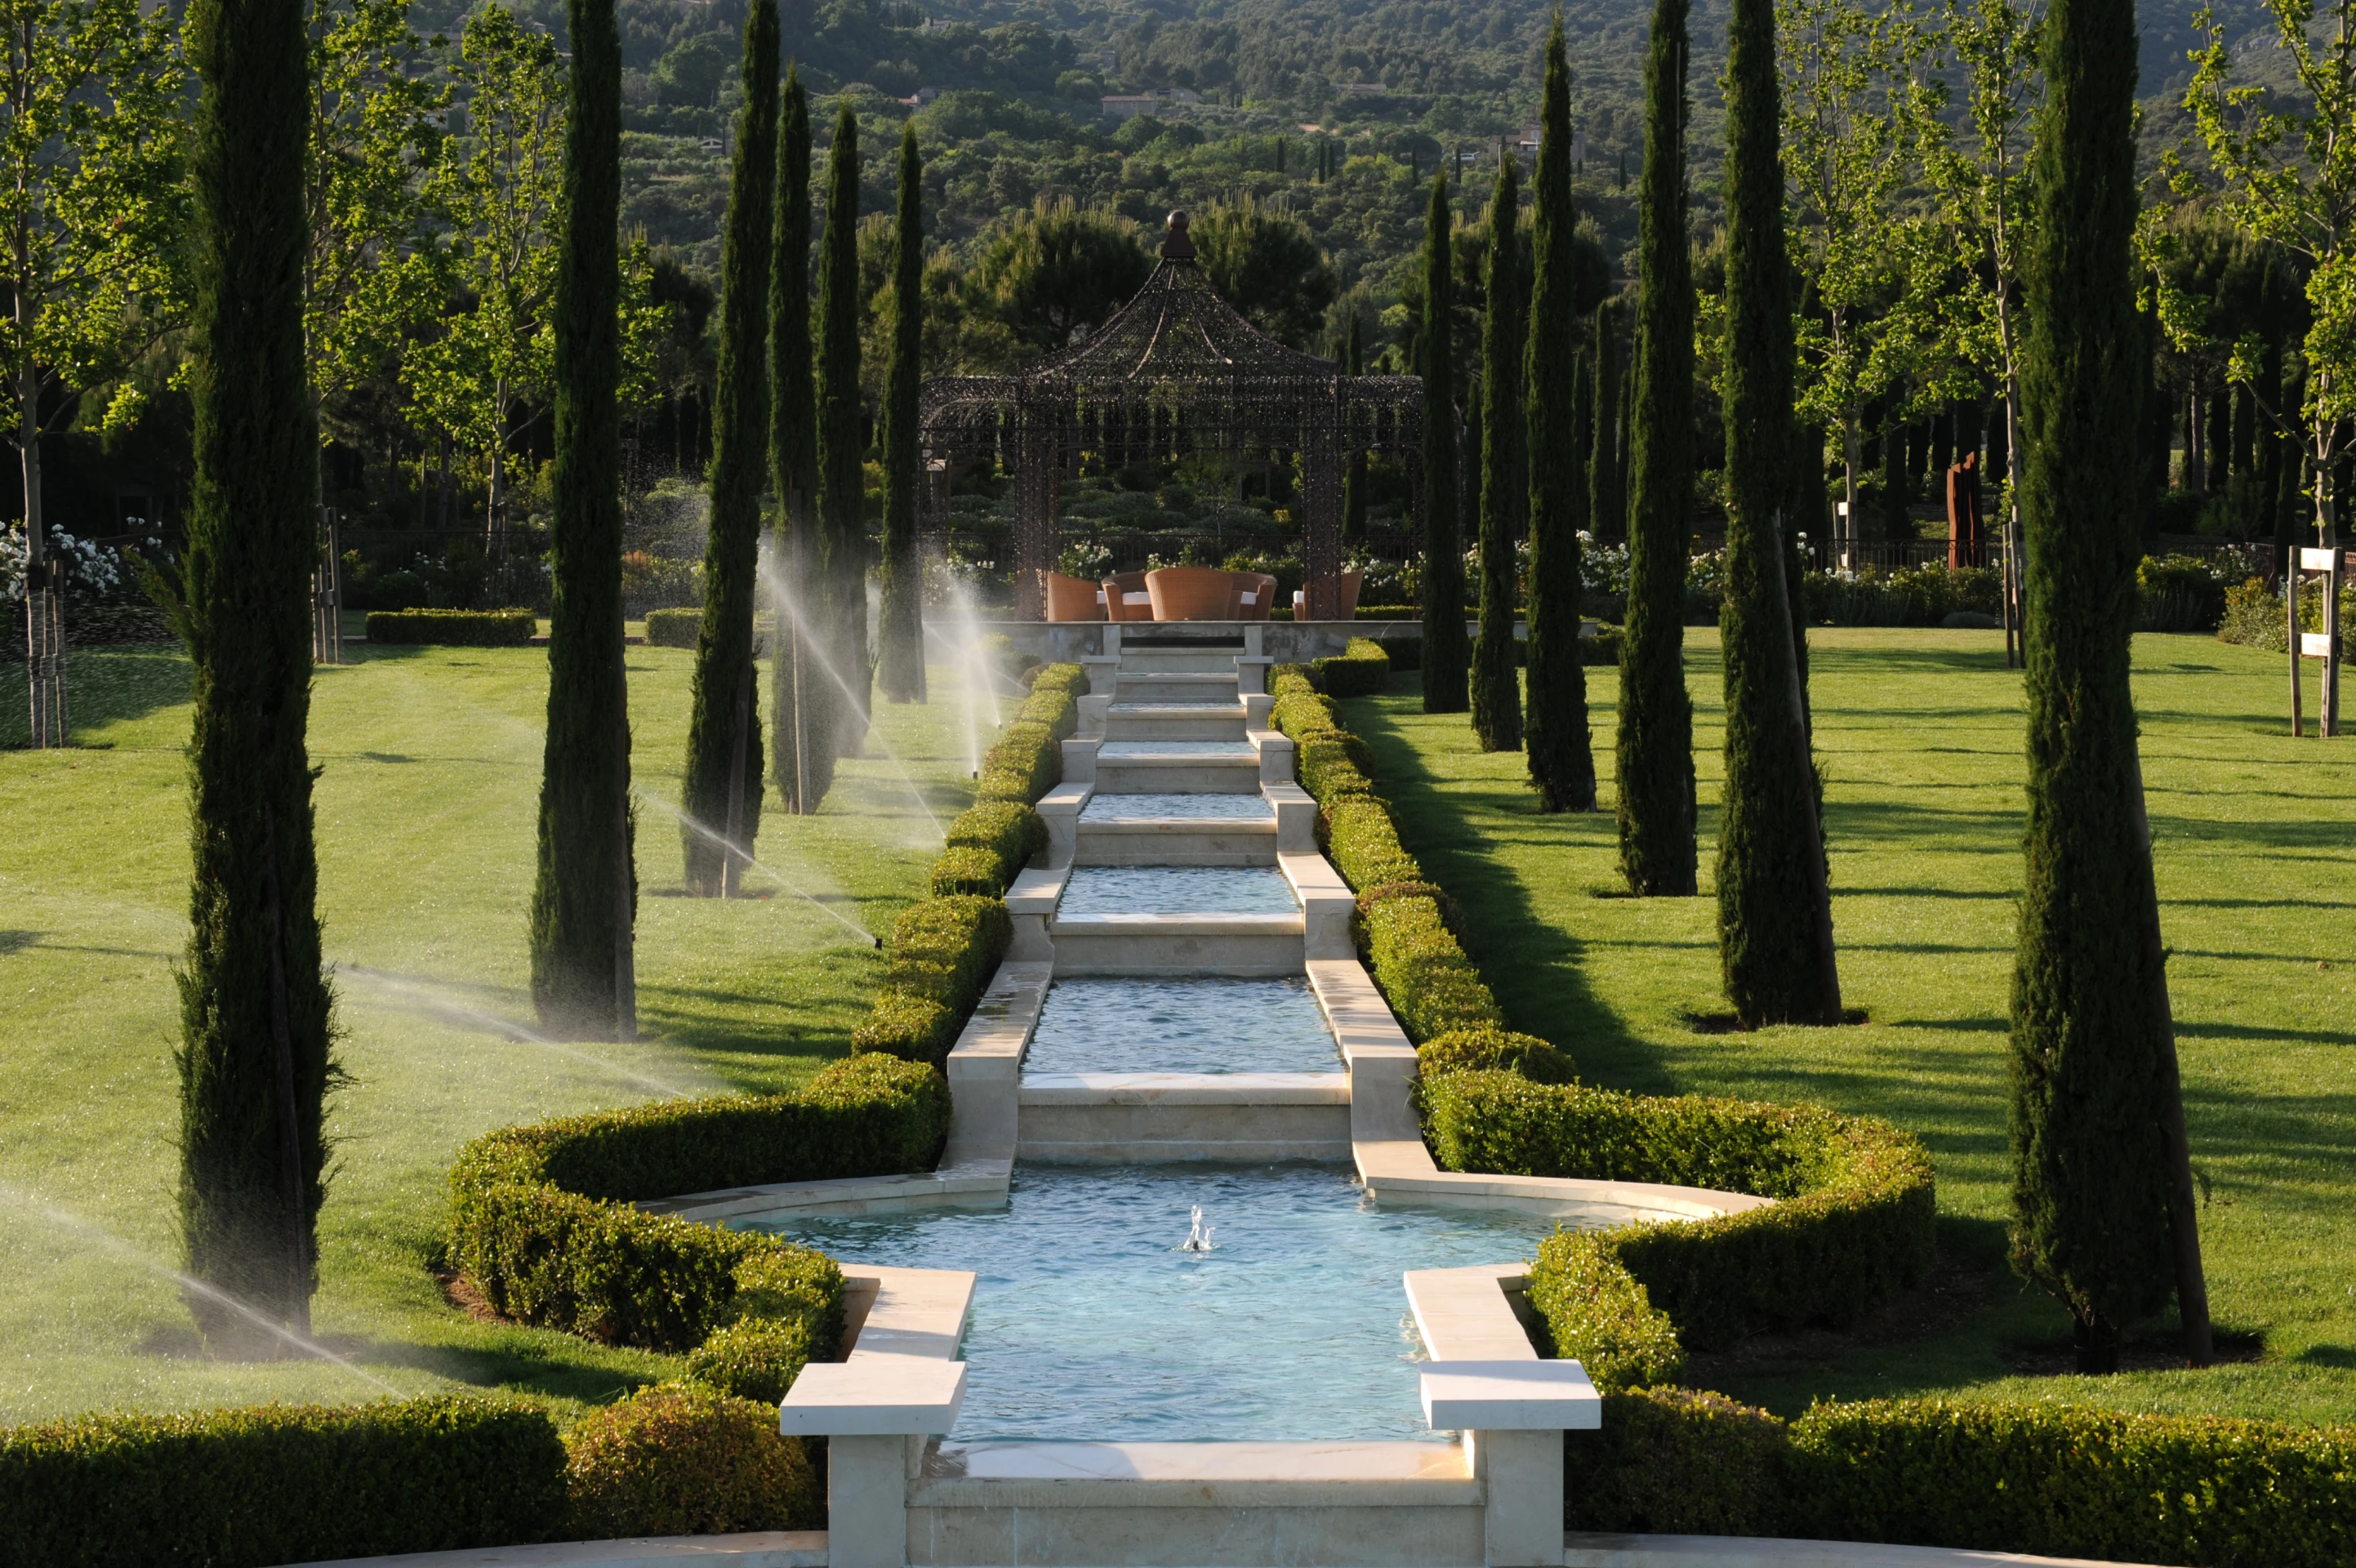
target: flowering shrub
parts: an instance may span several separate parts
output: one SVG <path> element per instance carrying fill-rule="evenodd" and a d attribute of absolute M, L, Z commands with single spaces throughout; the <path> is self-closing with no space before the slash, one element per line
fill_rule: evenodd
<path fill-rule="evenodd" d="M 70 597 L 108 601 L 134 585 L 123 554 L 55 528 L 45 530 L 45 553 L 62 569 L 65 588 Z M 29 542 L 21 521 L 0 525 L 0 600 L 15 605 L 24 600 L 29 560 Z"/>

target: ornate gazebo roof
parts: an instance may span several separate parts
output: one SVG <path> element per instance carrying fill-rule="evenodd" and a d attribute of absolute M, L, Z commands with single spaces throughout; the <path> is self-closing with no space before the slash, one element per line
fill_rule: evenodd
<path fill-rule="evenodd" d="M 1173 212 L 1158 266 L 1134 297 L 1087 338 L 1006 375 L 932 378 L 919 398 L 921 442 L 937 462 L 994 456 L 1018 479 L 1017 581 L 1021 603 L 1036 607 L 1038 575 L 1054 564 L 1060 482 L 1089 457 L 1108 467 L 1205 452 L 1297 454 L 1302 458 L 1305 558 L 1312 598 L 1320 598 L 1339 572 L 1340 473 L 1349 453 L 1387 450 L 1414 461 L 1420 449 L 1422 390 L 1419 377 L 1346 375 L 1336 362 L 1286 347 L 1255 327 L 1216 292 L 1196 264 L 1185 212 Z"/>

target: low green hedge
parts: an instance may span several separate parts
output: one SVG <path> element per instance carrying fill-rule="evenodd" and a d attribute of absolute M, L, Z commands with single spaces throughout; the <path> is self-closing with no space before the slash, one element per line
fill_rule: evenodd
<path fill-rule="evenodd" d="M 1580 1481 L 1566 1489 L 1566 1528 L 1583 1530 L 1806 1537 L 2226 1568 L 2325 1568 L 2356 1561 L 2356 1430 L 2203 1417 L 2138 1415 L 2043 1402 L 1964 1403 L 1929 1399 L 1820 1404 L 1793 1423 L 1709 1393 L 1648 1389 L 1605 1396 L 1601 1433 L 1569 1434 L 1567 1455 Z"/>
<path fill-rule="evenodd" d="M 1391 661 L 1381 645 L 1372 639 L 1354 637 L 1349 639 L 1342 655 L 1321 658 L 1310 662 L 1312 677 L 1323 693 L 1333 699 L 1377 694 L 1387 688 Z"/>
<path fill-rule="evenodd" d="M 1508 1071 L 1539 1083 L 1569 1083 L 1576 1079 L 1575 1066 L 1569 1055 L 1542 1038 L 1497 1027 L 1481 1026 L 1451 1031 L 1426 1041 L 1417 1050 L 1419 1081 L 1427 1081 L 1450 1073 L 1468 1071 Z"/>
<path fill-rule="evenodd" d="M 569 1436 L 572 1533 L 576 1539 L 601 1540 L 823 1528 L 824 1496 L 801 1444 L 780 1436 L 775 1402 L 671 1385 L 649 1387 L 585 1416 Z"/>
<path fill-rule="evenodd" d="M 1540 1245 L 1529 1297 L 1547 1320 L 1560 1355 L 1583 1360 L 1600 1388 L 1625 1388 L 1674 1379 L 1686 1347 L 1714 1348 L 1762 1329 L 1848 1320 L 1919 1279 L 1933 1257 L 1935 1201 L 1931 1161 L 1918 1140 L 1886 1122 L 1823 1110 L 1701 1097 L 1644 1098 L 1577 1086 L 1538 1084 L 1515 1073 L 1472 1071 L 1430 1079 L 1420 1086 L 1427 1137 L 1444 1169 L 1671 1184 L 1753 1194 L 1778 1200 L 1771 1206 L 1704 1220 L 1557 1233 Z"/>
<path fill-rule="evenodd" d="M 229 1568 L 495 1546 L 562 1538 L 567 1522 L 566 1451 L 545 1412 L 519 1401 L 435 1396 L 344 1408 L 274 1404 L 160 1415 L 106 1414 L 0 1431 L 0 1559 L 14 1563 L 180 1565 Z"/>
<path fill-rule="evenodd" d="M 929 1066 L 865 1054 L 832 1063 L 799 1093 L 668 1101 L 499 1130 L 466 1145 L 452 1170 L 448 1258 L 502 1316 L 605 1341 L 671 1350 L 691 1350 L 746 1310 L 738 1294 L 804 1325 L 809 1344 L 830 1353 L 841 1324 L 841 1272 L 821 1254 L 751 1233 L 726 1230 L 637 1209 L 634 1201 L 715 1188 L 929 1169 L 946 1138 L 949 1108 L 946 1084 Z"/>
<path fill-rule="evenodd" d="M 365 623 L 366 639 L 371 644 L 490 647 L 528 647 L 538 628 L 535 614 L 527 607 L 484 611 L 423 609 L 369 612 Z"/>
<path fill-rule="evenodd" d="M 696 607 L 675 607 L 649 610 L 644 618 L 645 639 L 648 645 L 688 649 L 694 648 L 699 639 L 703 611 Z"/>
<path fill-rule="evenodd" d="M 1410 896 L 1361 901 L 1359 920 L 1369 970 L 1411 1041 L 1420 1043 L 1456 1030 L 1503 1026 L 1504 1019 L 1494 997 L 1447 925 L 1436 898 Z"/>
<path fill-rule="evenodd" d="M 944 1066 L 967 1019 L 1011 941 L 1012 927 L 1001 899 L 1025 864 L 1046 847 L 1047 832 L 1033 803 L 1061 779 L 1061 742 L 1077 728 L 1076 695 L 1088 682 L 1083 666 L 1063 662 L 1032 670 L 1030 693 L 1001 736 L 983 758 L 976 803 L 952 822 L 931 875 L 932 898 L 904 912 L 889 939 L 890 966 L 885 985 L 853 1035 L 853 1048 Z"/>
<path fill-rule="evenodd" d="M 946 848 L 932 873 L 932 890 L 937 897 L 964 894 L 1001 897 L 1025 865 L 1046 847 L 1048 834 L 1044 822 L 1031 805 L 1009 800 L 987 800 L 969 809 L 952 821 L 946 833 Z"/>
<path fill-rule="evenodd" d="M 1306 667 L 1287 663 L 1272 671 L 1272 721 L 1295 743 L 1299 781 L 1320 806 L 1320 837 L 1334 865 L 1360 898 L 1356 926 L 1370 972 L 1408 1036 L 1419 1043 L 1452 1030 L 1501 1026 L 1503 1015 L 1453 933 L 1437 894 L 1401 843 L 1387 808 L 1372 791 L 1370 756 L 1362 739 L 1341 725 L 1329 697 L 1317 690 Z"/>

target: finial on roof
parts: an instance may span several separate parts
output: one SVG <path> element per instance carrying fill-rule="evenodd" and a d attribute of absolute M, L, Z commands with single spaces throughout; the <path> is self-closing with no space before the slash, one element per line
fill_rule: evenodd
<path fill-rule="evenodd" d="M 1167 220 L 1167 233 L 1160 254 L 1167 260 L 1192 260 L 1196 253 L 1188 234 L 1191 215 L 1180 209 L 1170 212 Z"/>

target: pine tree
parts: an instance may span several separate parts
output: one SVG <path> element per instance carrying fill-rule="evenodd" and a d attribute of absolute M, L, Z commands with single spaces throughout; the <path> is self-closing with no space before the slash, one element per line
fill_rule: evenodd
<path fill-rule="evenodd" d="M 1469 652 L 1464 627 L 1459 512 L 1459 434 L 1455 414 L 1455 377 L 1452 337 L 1453 280 L 1448 180 L 1435 176 L 1429 206 L 1423 262 L 1424 311 L 1421 337 L 1424 441 L 1424 514 L 1422 695 L 1426 713 L 1458 713 L 1468 708 L 1467 674 Z"/>
<path fill-rule="evenodd" d="M 1607 299 L 1595 310 L 1594 324 L 1596 369 L 1591 446 L 1589 466 L 1590 520 L 1591 532 L 1597 539 L 1621 539 L 1626 532 L 1624 383 L 1621 357 L 1620 308 L 1615 300 Z"/>
<path fill-rule="evenodd" d="M 860 276 L 857 259 L 858 186 L 857 121 L 847 101 L 840 111 L 828 162 L 825 229 L 821 239 L 817 314 L 819 572 L 826 580 L 828 612 L 823 656 L 848 691 L 841 691 L 835 743 L 840 756 L 858 756 L 863 747 L 872 669 L 868 650 L 865 597 L 866 556 L 860 371 Z"/>
<path fill-rule="evenodd" d="M 580 1037 L 631 1037 L 636 1032 L 633 930 L 637 893 L 621 593 L 619 136 L 621 67 L 612 0 L 570 0 L 568 20 L 574 58 L 569 79 L 559 268 L 553 313 L 554 371 L 550 683 L 530 939 L 534 1002 L 543 1028 Z"/>
<path fill-rule="evenodd" d="M 1345 539 L 1357 540 L 1365 534 L 1367 504 L 1366 487 L 1366 456 L 1364 450 L 1354 446 L 1349 453 L 1344 479 L 1343 534 Z M 1353 308 L 1346 338 L 1344 370 L 1348 376 L 1356 377 L 1365 373 L 1360 315 Z"/>
<path fill-rule="evenodd" d="M 1526 301 L 1518 227 L 1518 158 L 1501 157 L 1491 208 L 1483 353 L 1484 414 L 1480 522 L 1481 595 L 1470 692 L 1473 729 L 1485 751 L 1520 749 L 1522 714 L 1514 630 L 1519 579 L 1516 554 L 1529 501 L 1523 385 L 1526 350 Z"/>
<path fill-rule="evenodd" d="M 815 813 L 831 786 L 836 763 L 833 731 L 841 696 L 819 658 L 829 639 L 832 599 L 821 573 L 817 513 L 817 411 L 810 313 L 810 135 L 807 96 L 795 68 L 789 66 L 783 92 L 778 134 L 778 193 L 770 310 L 773 423 L 770 455 L 783 538 L 772 565 L 783 592 L 776 594 L 779 653 L 774 662 L 770 733 L 775 781 L 785 807 L 798 814 Z"/>
<path fill-rule="evenodd" d="M 305 744 L 311 660 L 306 600 L 316 532 L 317 435 L 303 338 L 305 13 L 298 0 L 208 0 L 188 14 L 187 51 L 203 84 L 190 136 L 196 299 L 189 337 L 195 473 L 187 518 L 187 608 L 192 665 L 190 937 L 177 978 L 181 999 L 179 1215 L 190 1276 L 268 1318 L 306 1333 L 316 1277 L 316 1223 L 325 1192 L 323 1106 L 331 1076 L 332 997 L 321 968 L 311 777 Z M 231 1352 L 259 1348 L 243 1318 L 200 1292 L 189 1294 L 204 1338 Z"/>
<path fill-rule="evenodd" d="M 892 354 L 887 375 L 882 436 L 884 485 L 884 528 L 879 634 L 879 681 L 889 701 L 921 701 L 926 696 L 922 612 L 923 567 L 916 552 L 917 489 L 920 484 L 917 418 L 922 366 L 924 245 L 921 213 L 921 165 L 914 124 L 905 127 L 900 154 L 897 223 L 893 282 Z"/>
<path fill-rule="evenodd" d="M 1715 875 L 1724 988 L 1743 1025 L 1841 1022 L 1841 1007 L 1812 755 L 1791 618 L 1785 532 L 1798 488 L 1794 455 L 1801 446 L 1793 411 L 1794 337 L 1784 232 L 1773 0 L 1733 0 L 1728 32 L 1726 309 L 1724 411 L 1730 516 L 1726 552 L 1728 585 L 1720 619 L 1726 713 L 1724 801 Z"/>
<path fill-rule="evenodd" d="M 2075 1319 L 2081 1371 L 2115 1370 L 2121 1329 L 2165 1305 L 2171 1281 L 2171 1218 L 2178 1223 L 2176 1280 L 2188 1331 L 2198 1318 L 2205 1357 L 2206 1312 L 2191 1203 L 2129 672 L 2139 519 L 2117 499 L 2133 492 L 2137 472 L 2141 353 L 2130 256 L 2137 189 L 2133 124 L 2136 52 L 2134 0 L 2057 0 L 2047 14 L 2043 52 L 2048 88 L 2033 161 L 2040 241 L 2027 272 L 2021 467 L 2026 548 L 2028 746 L 2027 866 L 2012 1000 L 2010 1124 L 2014 1170 L 2011 1251 L 2016 1269 L 2059 1297 Z"/>
<path fill-rule="evenodd" d="M 1576 218 L 1570 189 L 1569 70 L 1559 11 L 1548 37 L 1536 176 L 1526 372 L 1530 540 L 1526 742 L 1531 776 L 1544 811 L 1593 810 L 1596 791 L 1584 671 L 1579 646 L 1582 579 L 1580 535 L 1587 521 L 1588 490 L 1582 436 L 1590 417 L 1587 362 L 1578 345 L 1578 321 L 1573 313 Z"/>
<path fill-rule="evenodd" d="M 1655 0 L 1646 70 L 1646 117 L 1639 195 L 1639 287 L 1633 403 L 1630 430 L 1630 586 L 1625 621 L 1616 754 L 1621 865 L 1629 890 L 1638 896 L 1691 896 L 1697 885 L 1691 710 L 1682 666 L 1683 614 L 1693 489 L 1693 315 L 1684 191 L 1687 0 Z"/>
<path fill-rule="evenodd" d="M 732 896 L 758 832 L 764 772 L 754 645 L 761 505 L 770 426 L 767 321 L 775 232 L 778 24 L 776 0 L 755 0 L 744 25 L 742 77 L 744 102 L 737 119 L 730 190 L 723 238 L 721 316 L 704 576 L 705 595 L 693 669 L 682 806 L 692 822 L 681 824 L 687 886 L 700 896 Z"/>

